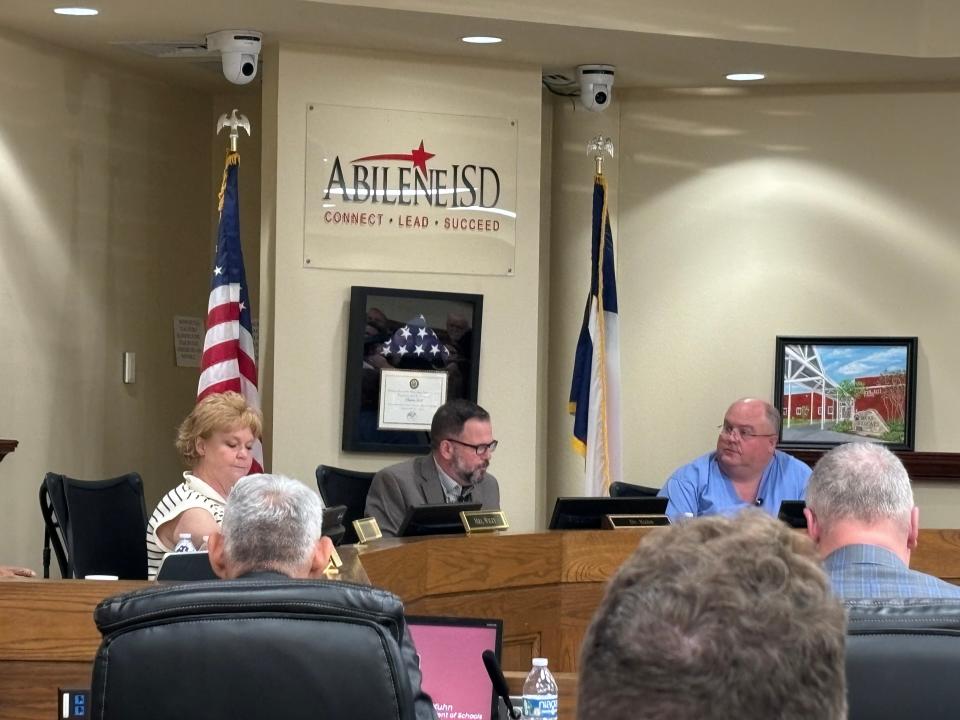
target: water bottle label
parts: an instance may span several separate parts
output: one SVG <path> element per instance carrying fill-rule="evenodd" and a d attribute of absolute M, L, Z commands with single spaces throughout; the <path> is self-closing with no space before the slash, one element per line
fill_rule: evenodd
<path fill-rule="evenodd" d="M 535 697 L 524 696 L 523 701 L 523 716 L 526 718 L 532 718 L 555 719 L 558 717 L 558 701 L 557 696 Z"/>

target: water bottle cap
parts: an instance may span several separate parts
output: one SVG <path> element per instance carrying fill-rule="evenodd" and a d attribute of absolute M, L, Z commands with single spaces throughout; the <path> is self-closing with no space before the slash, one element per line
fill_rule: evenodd
<path fill-rule="evenodd" d="M 548 666 L 548 658 L 534 658 L 532 663 L 534 667 L 544 667 Z"/>
<path fill-rule="evenodd" d="M 179 536 L 180 539 L 190 538 L 192 537 L 191 533 L 180 533 Z"/>

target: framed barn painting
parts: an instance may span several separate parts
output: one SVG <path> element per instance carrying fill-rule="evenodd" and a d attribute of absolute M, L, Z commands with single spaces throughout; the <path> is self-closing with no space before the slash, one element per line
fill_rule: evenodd
<path fill-rule="evenodd" d="M 774 402 L 781 415 L 779 446 L 790 449 L 827 449 L 846 442 L 867 441 L 885 444 L 892 450 L 913 450 L 915 433 L 916 373 L 918 341 L 916 337 L 776 337 L 775 395 Z"/>

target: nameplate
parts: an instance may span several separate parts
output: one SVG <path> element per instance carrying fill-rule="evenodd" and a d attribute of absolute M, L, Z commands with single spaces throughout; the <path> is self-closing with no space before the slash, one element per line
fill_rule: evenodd
<path fill-rule="evenodd" d="M 343 564 L 342 560 L 339 555 L 336 548 L 332 548 L 331 555 L 328 564 L 322 573 L 327 577 L 332 577 L 338 575 Z"/>
<path fill-rule="evenodd" d="M 609 514 L 603 516 L 602 525 L 602 529 L 617 529 L 643 527 L 664 526 L 670 524 L 669 518 L 665 515 L 659 514 Z"/>
<path fill-rule="evenodd" d="M 366 517 L 360 519 L 354 520 L 352 524 L 360 544 L 364 544 L 373 540 L 382 538 L 382 532 L 375 517 Z"/>
<path fill-rule="evenodd" d="M 509 529 L 509 524 L 504 512 L 500 510 L 491 510 L 487 511 L 479 510 L 474 511 L 461 511 L 460 514 L 461 521 L 467 533 L 500 531 Z"/>

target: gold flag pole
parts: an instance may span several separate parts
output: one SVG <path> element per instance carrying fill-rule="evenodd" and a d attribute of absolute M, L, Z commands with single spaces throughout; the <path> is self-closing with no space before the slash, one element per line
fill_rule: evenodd
<path fill-rule="evenodd" d="M 239 155 L 237 151 L 237 147 L 240 127 L 247 131 L 248 137 L 252 133 L 249 121 L 245 115 L 239 114 L 235 107 L 229 117 L 225 113 L 220 116 L 217 123 L 217 135 L 221 132 L 223 128 L 227 127 L 231 130 L 229 134 L 230 146 L 226 158 L 218 200 L 218 209 L 222 211 L 227 179 L 227 171 L 230 165 L 239 165 Z"/>
<path fill-rule="evenodd" d="M 612 159 L 614 156 L 614 146 L 612 138 L 599 135 L 591 140 L 587 145 L 587 154 L 594 157 L 597 176 L 603 176 L 603 165 L 604 153 L 608 154 Z"/>

